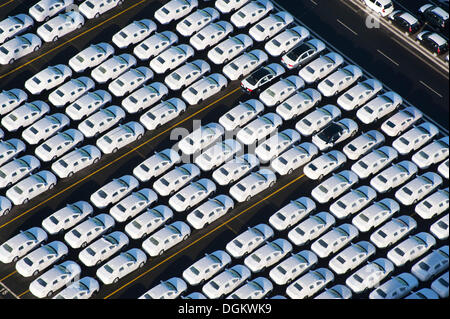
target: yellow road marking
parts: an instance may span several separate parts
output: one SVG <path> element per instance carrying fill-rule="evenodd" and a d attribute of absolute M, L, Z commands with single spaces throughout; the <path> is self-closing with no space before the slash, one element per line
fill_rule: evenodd
<path fill-rule="evenodd" d="M 18 298 L 19 298 L 28 293 L 29 291 L 30 290 L 26 290 L 26 291 L 22 293 L 19 295 L 18 294 Z"/>
<path fill-rule="evenodd" d="M 5 277 L 1 279 L 0 278 L 0 282 L 1 282 L 8 278 L 14 274 L 18 272 L 16 271 L 15 271 L 11 273 Z"/>
<path fill-rule="evenodd" d="M 208 236 L 216 231 L 222 227 L 256 206 L 296 182 L 305 176 L 305 174 L 301 175 L 283 186 L 252 205 L 239 213 L 235 216 L 226 221 L 191 243 L 157 264 L 127 283 L 103 298 L 107 299 L 137 280 L 155 269 L 168 261 L 182 252 Z"/>
<path fill-rule="evenodd" d="M 9 4 L 15 0 L 11 0 L 5 3 L 0 5 L 0 8 Z"/>

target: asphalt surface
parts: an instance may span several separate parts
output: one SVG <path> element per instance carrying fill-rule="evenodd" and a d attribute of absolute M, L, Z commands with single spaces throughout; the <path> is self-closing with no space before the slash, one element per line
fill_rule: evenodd
<path fill-rule="evenodd" d="M 296 1 L 296 6 L 292 6 L 292 1 L 280 0 L 279 4 L 340 51 L 444 127 L 448 130 L 448 75 L 443 75 L 392 39 L 392 33 L 382 29 L 368 31 L 364 23 L 366 13 L 352 10 L 340 1 L 308 0 Z M 43 219 L 66 204 L 78 200 L 89 200 L 89 196 L 100 187 L 113 178 L 131 173 L 132 169 L 155 151 L 172 146 L 176 141 L 171 140 L 170 133 L 174 125 L 192 131 L 192 120 L 200 120 L 204 124 L 215 121 L 238 102 L 252 97 L 238 89 L 238 80 L 230 83 L 226 90 L 212 97 L 200 105 L 189 107 L 185 114 L 155 131 L 147 132 L 143 139 L 124 148 L 114 155 L 103 156 L 100 162 L 68 179 L 60 180 L 54 189 L 13 210 L 9 215 L 0 217 L 0 244 L 20 231 L 39 225 Z M 162 256 L 149 259 L 144 267 L 123 278 L 116 284 L 101 287 L 100 293 L 94 298 L 137 298 L 160 281 L 175 276 L 181 277 L 181 272 L 205 254 L 224 247 L 229 241 L 249 227 L 263 222 L 268 224 L 268 218 L 292 199 L 308 195 L 318 183 L 302 176 L 302 168 L 292 174 L 279 179 L 273 188 L 258 195 L 248 203 L 236 205 L 234 210 L 214 223 L 199 231 L 194 231 L 188 240 L 165 252 Z M 153 12 L 166 1 L 125 1 L 124 5 L 89 22 L 80 30 L 61 38 L 57 43 L 46 44 L 36 53 L 18 61 L 14 65 L 0 68 L 0 89 L 22 87 L 25 80 L 48 65 L 67 63 L 68 59 L 90 44 L 109 40 L 113 34 L 132 21 L 146 17 L 153 18 Z M 35 278 L 24 278 L 15 272 L 14 264 L 0 265 L 0 298 L 35 298 L 28 291 L 29 283 Z M 25 1 L 15 0 L 0 9 L 9 15 L 27 11 L 29 4 Z M 412 208 L 402 207 L 401 214 L 411 214 L 420 224 L 415 232 L 428 231 L 430 226 L 437 218 L 427 221 L 414 214 Z M 83 267 L 82 276 L 94 276 L 96 268 Z M 396 269 L 394 274 L 410 271 L 411 263 Z M 378 251 L 371 259 L 386 257 L 388 249 Z M 276 287 L 271 295 L 284 294 L 286 287 Z M 282 129 L 293 127 L 299 118 L 284 123 Z M 76 261 L 79 250 L 74 253 L 72 248 L 67 259 Z M 176 22 L 164 27 L 158 26 L 158 31 L 174 29 Z M 348 275 L 338 276 L 333 284 L 343 283 Z M 189 287 L 183 296 L 195 291 L 201 291 L 201 287 Z M 320 261 L 317 267 L 327 267 L 330 257 Z M 185 220 L 187 213 L 177 213 L 174 220 Z M 337 103 L 335 99 L 322 99 L 321 105 Z M 142 241 L 131 241 L 129 248 L 139 247 Z M 355 241 L 368 240 L 369 234 L 361 234 Z M 316 212 L 328 210 L 328 205 L 318 205 Z M 310 248 L 310 244 L 300 247 L 294 247 L 294 252 Z M 122 231 L 126 223 L 120 223 L 113 229 Z M 137 120 L 140 115 L 128 115 L 127 120 Z M 63 240 L 63 236 L 51 236 L 49 240 Z M 378 197 L 377 199 L 394 196 L 393 192 Z M 167 204 L 168 198 L 162 198 L 157 204 Z M 151 187 L 153 180 L 149 183 L 143 183 L 139 187 Z M 217 194 L 227 192 L 227 188 L 218 188 Z M 276 233 L 275 237 L 286 237 L 286 232 Z M 353 296 L 357 298 L 368 298 L 366 293 Z M 377 125 L 368 125 L 363 130 L 375 129 Z M 257 275 L 268 277 L 268 269 Z M 152 81 L 162 81 L 164 77 L 156 76 Z M 344 117 L 355 117 L 354 113 L 350 114 L 343 113 Z M 221 68 L 213 67 L 212 72 L 220 72 Z M 205 52 L 194 58 L 206 58 Z M 418 288 L 429 287 L 431 283 L 425 283 Z M 231 264 L 243 263 L 244 257 Z M 37 99 L 47 99 L 48 92 Z M 269 62 L 279 62 L 279 59 L 270 58 Z M 393 140 L 388 138 L 385 145 L 390 145 Z M 201 7 L 209 7 L 210 3 L 202 3 Z M 84 142 L 91 144 L 96 141 L 88 139 Z M 349 162 L 343 169 L 348 169 L 353 162 Z M 446 243 L 438 241 L 436 248 Z M 436 164 L 428 170 L 436 171 Z M 120 100 L 113 100 L 113 104 L 119 104 Z M 120 53 L 131 50 L 115 50 Z M 4 139 L 14 136 L 8 133 Z M 350 217 L 343 222 L 352 222 Z M 302 137 L 303 142 L 311 139 Z M 385 57 L 390 57 L 397 65 Z M 398 161 L 407 158 L 401 156 Z M 202 177 L 211 177 L 202 173 Z M 97 85 L 96 89 L 105 87 Z M 351 28 L 352 32 L 342 24 Z M 261 44 L 255 47 L 262 48 Z"/>

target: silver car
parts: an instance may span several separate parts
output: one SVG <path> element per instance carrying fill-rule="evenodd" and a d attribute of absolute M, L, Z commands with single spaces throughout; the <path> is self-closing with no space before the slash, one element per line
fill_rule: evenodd
<path fill-rule="evenodd" d="M 257 168 L 260 164 L 258 159 L 255 155 L 251 154 L 245 154 L 235 158 L 227 162 L 213 172 L 212 176 L 215 181 L 220 185 L 226 185 L 231 184 L 245 175 Z"/>
<path fill-rule="evenodd" d="M 312 267 L 318 262 L 318 257 L 311 251 L 307 250 L 303 250 L 297 253 L 291 253 L 291 256 L 285 259 L 272 268 L 269 273 L 270 278 L 278 285 L 283 285 L 288 284 L 297 277 L 301 275 Z"/>
<path fill-rule="evenodd" d="M 154 82 L 147 85 L 144 85 L 123 99 L 122 100 L 121 104 L 126 111 L 131 114 L 135 113 L 140 112 L 145 109 L 160 101 L 168 95 L 169 91 L 167 87 L 163 83 L 159 82 Z"/>
<path fill-rule="evenodd" d="M 352 189 L 336 201 L 330 206 L 330 212 L 334 214 L 337 218 L 342 219 L 354 214 L 372 202 L 376 198 L 377 194 L 375 190 L 368 186 L 363 185 L 355 189 Z"/>
<path fill-rule="evenodd" d="M 88 92 L 66 107 L 65 112 L 72 120 L 77 121 L 83 119 L 107 104 L 107 103 L 111 102 L 112 97 L 110 93 L 104 90 L 97 90 L 92 92 Z"/>
<path fill-rule="evenodd" d="M 419 171 L 416 165 L 410 161 L 405 160 L 394 164 L 377 175 L 370 180 L 370 184 L 377 192 L 382 193 L 386 193 L 402 184 L 408 180 Z"/>
<path fill-rule="evenodd" d="M 271 166 L 277 173 L 281 175 L 292 174 L 293 171 L 306 164 L 314 158 L 318 153 L 318 149 L 313 143 L 305 142 L 300 144 L 291 146 L 288 150 L 283 153 L 276 158 L 271 161 Z"/>
<path fill-rule="evenodd" d="M 267 54 L 263 51 L 258 49 L 253 50 L 248 52 L 243 53 L 224 66 L 222 70 L 223 74 L 233 81 L 239 79 L 240 79 L 249 74 L 268 60 Z"/>
<path fill-rule="evenodd" d="M 301 220 L 307 216 L 317 208 L 315 202 L 308 197 L 303 196 L 291 201 L 276 212 L 269 218 L 269 222 L 271 226 L 280 231 L 284 230 L 299 222 Z"/>
<path fill-rule="evenodd" d="M 324 258 L 331 254 L 336 252 L 357 237 L 359 233 L 357 228 L 351 224 L 345 223 L 334 228 L 323 235 L 318 239 L 312 243 L 311 248 L 319 257 Z"/>
<path fill-rule="evenodd" d="M 394 266 L 391 261 L 385 258 L 379 258 L 368 263 L 364 266 L 360 268 L 349 276 L 347 278 L 345 282 L 347 286 L 351 288 L 353 292 L 357 293 L 361 293 L 367 289 L 370 289 L 376 286 L 394 270 Z"/>
<path fill-rule="evenodd" d="M 0 167 L 0 188 L 9 187 L 17 182 L 26 176 L 34 172 L 40 168 L 41 164 L 39 160 L 35 157 L 31 155 L 25 155 L 21 157 L 13 159 L 6 164 Z"/>
<path fill-rule="evenodd" d="M 71 177 L 77 172 L 91 165 L 96 163 L 100 160 L 101 156 L 100 150 L 96 147 L 92 145 L 86 145 L 82 147 L 74 150 L 65 155 L 58 160 L 53 163 L 51 167 L 52 171 L 59 177 L 62 178 Z"/>
<path fill-rule="evenodd" d="M 59 234 L 68 229 L 74 226 L 93 214 L 93 208 L 88 202 L 84 201 L 79 201 L 69 204 L 53 213 L 42 221 L 42 226 L 50 235 Z"/>
<path fill-rule="evenodd" d="M 17 107 L 24 102 L 28 100 L 28 96 L 26 92 L 24 90 L 20 89 L 11 89 L 9 90 L 2 90 L 0 93 L 0 115 L 3 115 L 11 111 Z"/>
<path fill-rule="evenodd" d="M 113 55 L 115 51 L 113 46 L 105 42 L 99 42 L 101 43 L 92 44 L 78 53 L 69 60 L 68 64 L 75 72 L 80 73 L 85 71 L 86 69 L 95 67 L 101 63 L 102 63 L 112 55 Z"/>
<path fill-rule="evenodd" d="M 206 61 L 201 59 L 198 59 L 191 62 L 187 62 L 166 76 L 164 81 L 169 88 L 173 90 L 178 90 L 188 86 L 210 71 L 211 69 L 209 65 Z"/>
<path fill-rule="evenodd" d="M 251 252 L 273 236 L 274 232 L 272 228 L 265 224 L 260 224 L 249 228 L 229 242 L 227 243 L 226 248 L 227 252 L 234 258 L 239 258 Z"/>
<path fill-rule="evenodd" d="M 334 216 L 327 212 L 319 212 L 318 214 L 312 215 L 289 231 L 288 237 L 295 245 L 300 246 L 316 238 L 322 234 L 335 224 L 335 220 Z"/>
<path fill-rule="evenodd" d="M 417 222 L 411 217 L 406 215 L 402 215 L 397 218 L 393 218 L 382 226 L 372 233 L 370 237 L 370 241 L 376 245 L 379 249 L 385 248 L 395 243 L 399 240 L 405 236 L 417 227 Z"/>
<path fill-rule="evenodd" d="M 235 57 L 239 54 L 245 51 L 249 48 L 253 46 L 253 41 L 248 35 L 244 34 L 239 34 L 235 36 L 232 36 L 216 45 L 216 46 L 209 50 L 207 55 L 210 60 L 215 64 L 222 64 L 227 62 Z"/>
<path fill-rule="evenodd" d="M 356 162 L 351 166 L 351 170 L 354 172 L 362 179 L 369 177 L 371 175 L 376 173 L 394 161 L 398 156 L 398 152 L 393 148 L 389 146 L 383 146 L 379 148 L 372 151 L 361 159 Z"/>
<path fill-rule="evenodd" d="M 172 45 L 178 43 L 178 36 L 174 33 L 170 31 L 164 31 L 160 33 L 156 32 L 151 36 L 146 39 L 134 47 L 133 54 L 141 60 L 147 60 L 159 54 L 168 48 Z"/>
<path fill-rule="evenodd" d="M 19 233 L 10 238 L 0 245 L 0 261 L 4 264 L 12 262 L 16 262 L 20 258 L 24 256 L 32 250 L 47 240 L 48 236 L 46 232 L 42 228 L 38 227 L 33 227 L 24 231 L 19 231 Z"/>
<path fill-rule="evenodd" d="M 347 111 L 353 110 L 364 104 L 376 95 L 383 88 L 382 84 L 377 80 L 372 78 L 362 81 L 339 96 L 337 100 L 337 104 L 343 109 Z"/>
<path fill-rule="evenodd" d="M 37 95 L 41 94 L 45 90 L 49 90 L 61 84 L 65 81 L 72 76 L 72 71 L 70 67 L 66 65 L 62 64 L 57 64 L 59 65 L 50 66 L 39 72 L 27 80 L 26 80 L 24 85 L 27 90 L 33 95 Z"/>
<path fill-rule="evenodd" d="M 364 132 L 360 135 L 344 146 L 343 151 L 348 158 L 352 160 L 357 160 L 363 155 L 371 151 L 376 147 L 380 146 L 385 142 L 385 138 L 383 134 L 376 130 L 369 130 L 371 131 Z"/>
<path fill-rule="evenodd" d="M 29 30 L 33 27 L 34 21 L 31 17 L 26 14 L 17 14 L 19 15 L 10 16 L 0 21 L 0 44 L 4 43 L 13 37 Z"/>
<path fill-rule="evenodd" d="M 380 225 L 395 214 L 400 211 L 400 205 L 394 200 L 389 198 L 385 198 L 381 200 L 376 202 L 375 202 L 355 216 L 352 220 L 352 224 L 356 226 L 360 232 L 366 232 Z"/>
<path fill-rule="evenodd" d="M 177 152 L 171 149 L 165 149 L 161 151 L 156 152 L 151 156 L 135 167 L 133 171 L 133 175 L 138 178 L 142 182 L 147 182 L 152 178 L 160 175 L 165 172 L 176 164 L 180 162 L 181 158 Z"/>
<path fill-rule="evenodd" d="M 312 296 L 325 287 L 325 286 L 334 281 L 335 276 L 329 269 L 325 268 L 316 268 L 318 269 L 311 270 L 289 285 L 286 289 L 286 293 L 290 298 L 295 299 L 303 299 Z"/>
<path fill-rule="evenodd" d="M 243 126 L 253 119 L 264 110 L 264 106 L 259 100 L 255 99 L 251 99 L 244 102 L 239 102 L 239 104 L 224 114 L 219 118 L 219 123 L 228 131 L 232 131 L 239 127 Z"/>
<path fill-rule="evenodd" d="M 193 286 L 196 285 L 201 284 L 205 281 L 208 280 L 220 271 L 229 264 L 231 263 L 231 258 L 226 252 L 221 250 L 217 250 L 209 254 L 205 254 L 205 256 L 198 260 L 190 266 L 184 270 L 182 275 L 186 282 Z"/>
<path fill-rule="evenodd" d="M 282 103 L 276 107 L 276 113 L 280 115 L 284 120 L 289 120 L 298 116 L 304 113 L 309 110 L 320 102 L 322 98 L 321 94 L 316 90 L 312 88 L 308 88 L 302 91 L 296 92 Z"/>

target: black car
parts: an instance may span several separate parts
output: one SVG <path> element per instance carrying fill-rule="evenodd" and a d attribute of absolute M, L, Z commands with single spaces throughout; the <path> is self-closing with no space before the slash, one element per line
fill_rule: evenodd
<path fill-rule="evenodd" d="M 413 34 L 419 31 L 421 27 L 421 24 L 419 20 L 415 17 L 409 13 L 401 10 L 398 10 L 393 12 L 393 13 L 388 16 L 389 20 L 400 29 L 410 34 Z"/>
<path fill-rule="evenodd" d="M 417 35 L 417 37 L 421 44 L 426 48 L 437 55 L 445 53 L 449 50 L 448 40 L 444 38 L 440 35 L 437 33 L 429 31 L 423 31 Z"/>
<path fill-rule="evenodd" d="M 282 66 L 276 63 L 273 63 L 266 66 L 260 68 L 254 71 L 241 82 L 241 88 L 246 91 L 249 92 L 255 91 L 259 91 L 273 80 L 283 74 L 285 70 Z"/>
<path fill-rule="evenodd" d="M 427 22 L 430 26 L 440 29 L 441 31 L 448 30 L 448 26 L 449 14 L 443 9 L 437 6 L 430 4 L 428 4 L 423 6 L 419 9 L 419 13 L 422 19 Z"/>

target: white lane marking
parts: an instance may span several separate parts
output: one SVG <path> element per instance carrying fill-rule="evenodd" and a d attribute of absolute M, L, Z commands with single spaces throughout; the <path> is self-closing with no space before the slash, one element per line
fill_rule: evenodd
<path fill-rule="evenodd" d="M 337 23 L 338 22 L 350 31 L 355 35 L 357 36 L 359 34 L 353 30 L 341 21 L 342 20 L 337 19 Z"/>
<path fill-rule="evenodd" d="M 345 5 L 354 12 L 357 13 L 358 11 L 358 9 L 356 9 L 351 5 L 349 5 L 351 4 L 346 2 L 348 1 L 341 1 L 341 3 L 343 3 Z"/>
<path fill-rule="evenodd" d="M 394 60 L 381 51 L 382 50 L 377 49 L 377 53 L 378 52 L 382 55 L 387 59 L 393 63 L 398 67 L 399 65 L 399 63 L 398 63 Z"/>
<path fill-rule="evenodd" d="M 443 98 L 443 96 L 435 90 L 421 80 L 419 82 L 431 91 L 437 95 L 441 98 Z"/>
<path fill-rule="evenodd" d="M 16 299 L 20 299 L 17 295 L 12 292 L 4 283 L 0 282 L 1 287 L 2 287 L 4 288 L 2 289 L 0 289 L 0 292 L 2 292 L 2 291 L 3 290 L 3 292 L 5 291 L 6 291 L 16 298 Z"/>
<path fill-rule="evenodd" d="M 318 5 L 314 0 L 310 0 L 313 4 L 317 6 Z"/>

